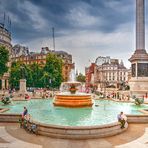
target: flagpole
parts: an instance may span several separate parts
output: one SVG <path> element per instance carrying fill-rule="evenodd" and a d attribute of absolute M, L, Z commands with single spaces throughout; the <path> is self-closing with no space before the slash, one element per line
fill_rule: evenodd
<path fill-rule="evenodd" d="M 3 23 L 3 27 L 5 27 L 5 19 L 6 15 L 5 17 L 5 11 L 4 13 Z"/>

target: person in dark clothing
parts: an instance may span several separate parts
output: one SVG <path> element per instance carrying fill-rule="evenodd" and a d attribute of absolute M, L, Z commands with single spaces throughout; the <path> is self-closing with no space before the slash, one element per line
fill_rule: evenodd
<path fill-rule="evenodd" d="M 122 123 L 121 124 L 121 128 L 125 128 L 125 124 L 127 120 L 127 117 L 122 113 L 124 112 L 120 112 L 120 114 L 116 117 L 118 118 L 118 122 Z"/>
<path fill-rule="evenodd" d="M 24 108 L 24 112 L 23 110 L 22 118 L 25 118 L 23 117 L 27 116 L 28 112 L 27 108 L 25 106 Z"/>

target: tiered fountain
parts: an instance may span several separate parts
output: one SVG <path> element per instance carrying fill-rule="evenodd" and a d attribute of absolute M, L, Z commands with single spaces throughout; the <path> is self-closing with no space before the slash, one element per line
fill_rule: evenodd
<path fill-rule="evenodd" d="M 91 94 L 82 93 L 78 91 L 82 85 L 81 84 L 80 82 L 75 81 L 75 75 L 74 71 L 71 71 L 70 76 L 70 81 L 66 82 L 63 82 L 61 85 L 60 91 L 62 91 L 55 96 L 53 104 L 56 106 L 69 107 L 89 107 L 93 105 L 91 97 Z"/>

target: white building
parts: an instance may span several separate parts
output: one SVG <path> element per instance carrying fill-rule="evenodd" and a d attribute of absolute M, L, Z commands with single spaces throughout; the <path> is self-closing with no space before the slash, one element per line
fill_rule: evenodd
<path fill-rule="evenodd" d="M 109 57 L 104 57 L 104 59 L 103 57 L 104 63 L 102 62 L 102 64 L 98 65 L 98 63 L 101 63 L 100 60 L 101 62 L 102 57 L 96 59 L 96 66 L 94 70 L 94 83 L 96 84 L 100 84 L 100 87 L 119 87 L 120 84 L 128 82 L 129 71 L 131 71 L 125 67 L 122 61 L 123 60 L 121 60 L 120 64 L 118 59 L 112 59 Z M 104 60 L 106 58 L 107 60 Z"/>

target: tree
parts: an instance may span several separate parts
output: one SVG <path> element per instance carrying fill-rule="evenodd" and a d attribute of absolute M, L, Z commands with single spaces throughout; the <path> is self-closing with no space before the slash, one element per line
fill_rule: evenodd
<path fill-rule="evenodd" d="M 15 88 L 18 89 L 19 87 L 19 81 L 21 78 L 21 69 L 20 71 L 21 63 L 19 62 L 13 62 L 11 66 L 10 72 L 9 83 L 11 87 L 11 88 Z"/>
<path fill-rule="evenodd" d="M 41 81 L 41 79 L 43 76 L 43 67 L 42 67 L 38 64 L 36 63 L 32 63 L 34 64 L 29 65 L 29 69 L 31 70 L 27 71 L 29 72 L 27 73 L 31 75 L 29 80 L 27 81 L 29 81 L 28 84 L 29 82 L 31 86 L 36 87 L 43 87 L 43 85 Z"/>
<path fill-rule="evenodd" d="M 10 73 L 9 83 L 11 87 L 11 88 L 15 88 L 18 89 L 19 87 L 20 79 L 26 79 L 27 81 L 27 86 L 33 85 L 31 84 L 30 83 L 30 78 L 32 81 L 32 77 L 30 73 L 31 70 L 29 69 L 28 65 L 26 65 L 20 62 L 13 62 L 11 66 Z"/>
<path fill-rule="evenodd" d="M 62 60 L 59 58 L 54 54 L 49 54 L 47 57 L 47 61 L 44 67 L 42 67 L 39 65 L 35 63 L 34 63 L 30 65 L 26 65 L 20 62 L 13 62 L 11 67 L 10 74 L 9 82 L 11 87 L 14 88 L 19 88 L 19 82 L 22 78 L 27 80 L 26 83 L 27 87 L 40 87 L 38 88 L 44 87 L 48 88 L 50 87 L 55 88 L 59 87 L 62 81 Z"/>
<path fill-rule="evenodd" d="M 11 68 L 10 72 L 10 76 L 9 80 L 10 86 L 14 88 L 14 87 L 17 88 L 19 87 L 19 83 L 20 79 L 24 79 L 28 80 L 26 82 L 27 87 L 42 87 L 40 83 L 41 83 L 41 80 L 40 80 L 42 76 L 41 73 L 41 67 L 38 66 L 40 65 L 33 63 L 35 64 L 27 65 L 23 64 L 20 62 L 13 62 Z"/>
<path fill-rule="evenodd" d="M 80 74 L 76 77 L 77 81 L 81 82 L 85 82 L 85 76 L 83 74 L 79 73 Z"/>
<path fill-rule="evenodd" d="M 57 55 L 52 53 L 49 53 L 47 56 L 46 60 L 46 64 L 43 70 L 44 72 L 44 87 L 48 87 L 47 86 L 55 88 L 59 87 L 62 81 L 62 65 L 63 63 L 61 58 L 57 57 Z M 46 77 L 46 82 L 45 80 Z"/>
<path fill-rule="evenodd" d="M 9 58 L 9 52 L 4 46 L 0 46 L 0 76 L 3 76 L 4 73 L 8 71 L 7 62 L 8 64 Z"/>

